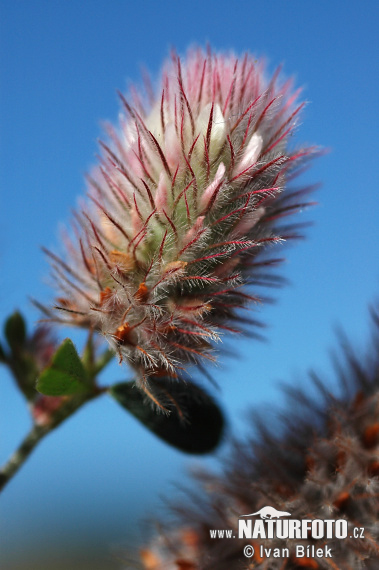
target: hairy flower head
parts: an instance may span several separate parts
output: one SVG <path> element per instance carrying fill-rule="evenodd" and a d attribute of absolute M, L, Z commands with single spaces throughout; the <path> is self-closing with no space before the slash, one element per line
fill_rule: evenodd
<path fill-rule="evenodd" d="M 60 291 L 56 308 L 60 313 L 49 313 L 57 320 L 102 332 L 119 357 L 134 368 L 140 386 L 145 387 L 154 376 L 176 377 L 189 363 L 200 363 L 202 359 L 213 359 L 211 350 L 223 331 L 236 330 L 239 309 L 258 297 L 246 291 L 245 285 L 251 282 L 267 284 L 270 278 L 261 271 L 266 262 L 257 258 L 268 245 L 285 238 L 276 225 L 278 219 L 298 209 L 300 192 L 284 192 L 288 179 L 311 153 L 311 149 L 290 150 L 288 143 L 302 105 L 295 106 L 297 93 L 291 93 L 291 82 L 279 83 L 276 73 L 269 82 L 265 79 L 262 63 L 245 54 L 243 58 L 197 50 L 189 52 L 183 62 L 175 53 L 164 67 L 156 94 L 147 81 L 146 95 L 131 89 L 133 103 L 120 94 L 124 110 L 117 127 L 108 126 L 108 143 L 101 143 L 102 151 L 98 166 L 89 177 L 89 202 L 74 216 L 75 239 L 66 239 L 66 255 L 63 259 L 49 252 L 54 274 Z"/>
<path fill-rule="evenodd" d="M 293 570 L 308 569 L 350 570 L 377 569 L 379 564 L 379 530 L 378 525 L 379 501 L 379 317 L 375 315 L 375 341 L 366 362 L 354 355 L 352 349 L 345 345 L 347 366 L 338 368 L 343 394 L 339 398 L 328 391 L 326 384 L 313 377 L 323 397 L 316 404 L 315 399 L 298 390 L 290 389 L 291 400 L 285 414 L 285 425 L 280 434 L 274 433 L 263 416 L 258 419 L 254 413 L 254 422 L 259 434 L 234 442 L 232 453 L 225 465 L 221 475 L 208 472 L 198 473 L 201 490 L 196 494 L 192 489 L 184 502 L 171 503 L 176 522 L 160 533 L 141 552 L 142 569 L 150 570 L 248 570 L 255 568 L 266 570 Z M 331 520 L 344 519 L 347 523 L 347 539 L 340 539 L 323 537 L 298 540 L 282 538 L 252 539 L 211 538 L 210 530 L 232 529 L 237 537 L 238 516 L 248 513 L 255 513 L 268 504 L 291 515 L 296 520 Z M 321 558 L 310 556 L 296 556 L 296 544 L 318 548 L 329 547 L 332 557 Z M 249 543 L 256 549 L 252 558 L 245 558 L 242 548 Z M 289 556 L 274 558 L 273 553 L 276 548 L 288 548 Z M 271 551 L 271 556 L 261 556 L 260 544 Z M 353 530 L 364 529 L 363 533 Z"/>

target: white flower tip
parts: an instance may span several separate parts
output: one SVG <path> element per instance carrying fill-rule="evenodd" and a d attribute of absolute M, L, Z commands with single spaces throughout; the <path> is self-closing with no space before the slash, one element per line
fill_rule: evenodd
<path fill-rule="evenodd" d="M 195 223 L 192 228 L 190 228 L 184 237 L 183 244 L 184 245 L 186 245 L 195 238 L 195 237 L 203 228 L 203 224 L 205 217 L 204 215 L 198 217 Z"/>
<path fill-rule="evenodd" d="M 256 163 L 260 154 L 262 150 L 263 143 L 263 139 L 261 135 L 255 132 L 250 139 L 246 147 L 240 162 L 237 166 L 235 175 L 237 175 Z"/>
<path fill-rule="evenodd" d="M 164 141 L 165 151 L 165 156 L 168 163 L 170 167 L 175 168 L 181 161 L 181 147 L 176 131 L 174 124 L 170 121 L 166 126 Z"/>
<path fill-rule="evenodd" d="M 204 192 L 201 198 L 201 208 L 206 209 L 214 193 L 217 189 L 225 173 L 225 166 L 223 162 L 221 162 L 217 170 L 214 180 L 209 185 Z"/>
<path fill-rule="evenodd" d="M 158 211 L 162 211 L 167 205 L 167 186 L 165 173 L 162 170 L 159 177 L 159 179 L 155 196 L 155 204 Z"/>
<path fill-rule="evenodd" d="M 213 104 L 213 112 L 210 137 L 209 146 L 209 153 L 211 157 L 217 154 L 225 140 L 226 136 L 225 120 L 219 104 Z M 197 129 L 205 138 L 207 135 L 209 122 L 212 109 L 212 103 L 208 103 L 201 111 L 197 120 Z"/>
<path fill-rule="evenodd" d="M 248 236 L 249 233 L 260 220 L 265 213 L 266 209 L 262 206 L 261 206 L 248 215 L 243 216 L 242 218 L 236 226 L 233 232 L 233 236 L 236 237 Z"/>
<path fill-rule="evenodd" d="M 221 162 L 218 167 L 215 177 L 215 182 L 217 179 L 217 184 L 221 180 L 225 173 L 225 164 L 222 162 Z"/>

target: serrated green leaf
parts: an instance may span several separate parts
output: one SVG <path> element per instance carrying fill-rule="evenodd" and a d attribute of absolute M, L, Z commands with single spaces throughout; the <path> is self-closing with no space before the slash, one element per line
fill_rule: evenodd
<path fill-rule="evenodd" d="M 58 349 L 53 357 L 51 364 L 43 371 L 39 378 L 36 386 L 38 391 L 45 395 L 52 396 L 58 396 L 78 394 L 88 391 L 87 376 L 82 363 L 72 342 L 70 339 L 65 339 Z"/>
<path fill-rule="evenodd" d="M 127 382 L 115 385 L 110 390 L 110 394 L 126 409 L 150 430 L 167 443 L 184 452 L 195 454 L 204 454 L 213 451 L 220 442 L 223 431 L 224 423 L 223 415 L 219 407 L 210 395 L 193 383 L 175 382 L 160 378 L 151 382 L 156 397 L 165 399 L 165 405 L 172 410 L 169 416 L 159 412 L 146 402 L 146 398 L 142 391 L 136 386 L 135 382 Z M 170 402 L 175 402 L 175 406 L 170 406 Z M 176 409 L 180 408 L 180 414 Z"/>
<path fill-rule="evenodd" d="M 6 320 L 4 328 L 4 333 L 10 347 L 12 351 L 16 351 L 24 346 L 26 338 L 26 325 L 24 320 L 21 314 L 17 310 Z"/>

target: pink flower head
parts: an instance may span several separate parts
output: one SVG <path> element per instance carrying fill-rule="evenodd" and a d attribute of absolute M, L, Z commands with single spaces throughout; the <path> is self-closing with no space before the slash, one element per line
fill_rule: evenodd
<path fill-rule="evenodd" d="M 268 245 L 281 241 L 275 220 L 298 209 L 298 196 L 285 191 L 286 180 L 311 153 L 311 149 L 290 150 L 288 142 L 303 104 L 295 106 L 296 93 L 291 93 L 291 82 L 279 84 L 277 74 L 266 82 L 261 62 L 246 54 L 240 60 L 232 54 L 218 54 L 194 49 L 182 61 L 175 53 L 164 65 L 159 87 L 156 93 L 147 85 L 147 95 L 132 91 L 132 103 L 121 97 L 124 112 L 117 128 L 108 127 L 109 142 L 101 144 L 104 153 L 88 180 L 90 201 L 75 216 L 75 240 L 67 239 L 65 259 L 49 253 L 60 294 L 55 312 L 50 314 L 55 320 L 97 330 L 103 334 L 121 359 L 134 368 L 140 386 L 145 388 L 152 377 L 162 375 L 174 377 L 190 363 L 200 363 L 202 359 L 214 359 L 211 350 L 223 331 L 236 330 L 237 310 L 258 297 L 246 292 L 245 286 L 250 280 L 259 281 L 263 261 L 257 259 Z"/>

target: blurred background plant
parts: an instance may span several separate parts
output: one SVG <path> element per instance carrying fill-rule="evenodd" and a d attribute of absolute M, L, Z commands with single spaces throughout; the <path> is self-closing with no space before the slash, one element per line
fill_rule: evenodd
<path fill-rule="evenodd" d="M 378 456 L 379 434 L 378 412 L 379 404 L 379 312 L 373 309 L 372 318 L 374 331 L 365 351 L 358 354 L 340 333 L 340 355 L 334 360 L 339 389 L 331 389 L 332 382 L 322 379 L 314 372 L 297 386 L 292 384 L 285 387 L 288 398 L 287 405 L 280 410 L 273 410 L 277 421 L 269 423 L 266 412 L 252 409 L 250 433 L 233 441 L 227 457 L 223 459 L 221 473 L 198 469 L 193 475 L 197 483 L 196 492 L 192 489 L 169 500 L 171 521 L 165 529 L 164 519 L 156 525 L 155 537 L 139 553 L 144 570 L 247 570 L 254 568 L 276 570 L 309 568 L 370 569 L 377 569 L 379 558 L 378 516 L 379 512 L 379 465 Z M 238 521 L 241 514 L 257 513 L 269 503 L 297 520 L 330 520 L 344 519 L 347 523 L 347 539 L 310 537 L 304 540 L 282 539 L 212 539 L 209 531 L 231 529 L 238 537 Z M 277 558 L 262 556 L 261 545 L 269 550 L 288 548 L 288 557 Z M 320 558 L 306 555 L 308 547 L 322 550 L 327 545 L 332 557 Z M 244 557 L 244 548 L 251 544 L 255 550 L 251 558 Z M 304 556 L 298 556 L 296 550 L 298 543 L 304 546 Z M 358 535 L 353 531 L 357 527 L 364 530 Z"/>
<path fill-rule="evenodd" d="M 65 219 L 83 185 L 83 171 L 93 163 L 101 128 L 95 124 L 99 117 L 114 118 L 119 109 L 116 94 L 112 102 L 110 91 L 125 86 L 125 78 L 139 79 L 138 61 L 156 71 L 172 43 L 181 54 L 192 41 L 203 45 L 208 39 L 216 49 L 250 50 L 258 56 L 269 54 L 271 69 L 284 60 L 286 74 L 296 71 L 312 104 L 306 108 L 301 140 L 317 141 L 334 151 L 318 163 L 317 178 L 325 182 L 317 198 L 324 205 L 312 214 L 316 221 L 308 242 L 288 254 L 291 265 L 285 272 L 295 285 L 280 292 L 280 303 L 273 312 L 266 307 L 263 318 L 270 326 L 268 345 L 239 341 L 238 350 L 245 358 L 226 364 L 216 373 L 228 413 L 238 434 L 244 426 L 247 401 L 265 410 L 267 399 L 280 400 L 274 381 L 311 365 L 329 371 L 325 348 L 334 344 L 330 325 L 338 318 L 351 338 L 363 338 L 366 331 L 365 308 L 377 291 L 378 270 L 373 258 L 378 236 L 376 179 L 378 74 L 374 70 L 379 45 L 375 25 L 379 10 L 373 0 L 348 12 L 343 2 L 306 4 L 296 1 L 290 4 L 261 2 L 233 7 L 225 3 L 129 5 L 117 0 L 111 6 L 103 1 L 65 5 L 58 2 L 33 2 L 1 2 L 2 145 L 1 176 L 3 221 L 0 228 L 2 249 L 1 315 L 7 316 L 18 307 L 32 323 L 39 317 L 25 299 L 49 297 L 48 288 L 39 285 L 47 267 L 38 249 L 41 244 L 54 245 L 57 220 Z M 161 510 L 158 494 L 170 489 L 169 481 L 181 478 L 184 458 L 156 439 L 103 398 L 72 419 L 41 446 L 3 495 L 0 511 L 0 565 L 5 568 L 117 568 L 122 563 L 112 554 L 141 533 L 137 522 L 146 514 Z M 30 421 L 10 378 L 2 370 L 1 395 L 1 457 L 4 461 L 26 433 Z M 78 347 L 84 347 L 85 339 L 79 334 L 73 338 Z M 109 374 L 123 381 L 116 364 Z M 316 174 L 303 178 L 313 182 Z M 106 375 L 99 380 L 106 386 Z M 176 24 L 183 19 L 185 27 Z"/>

